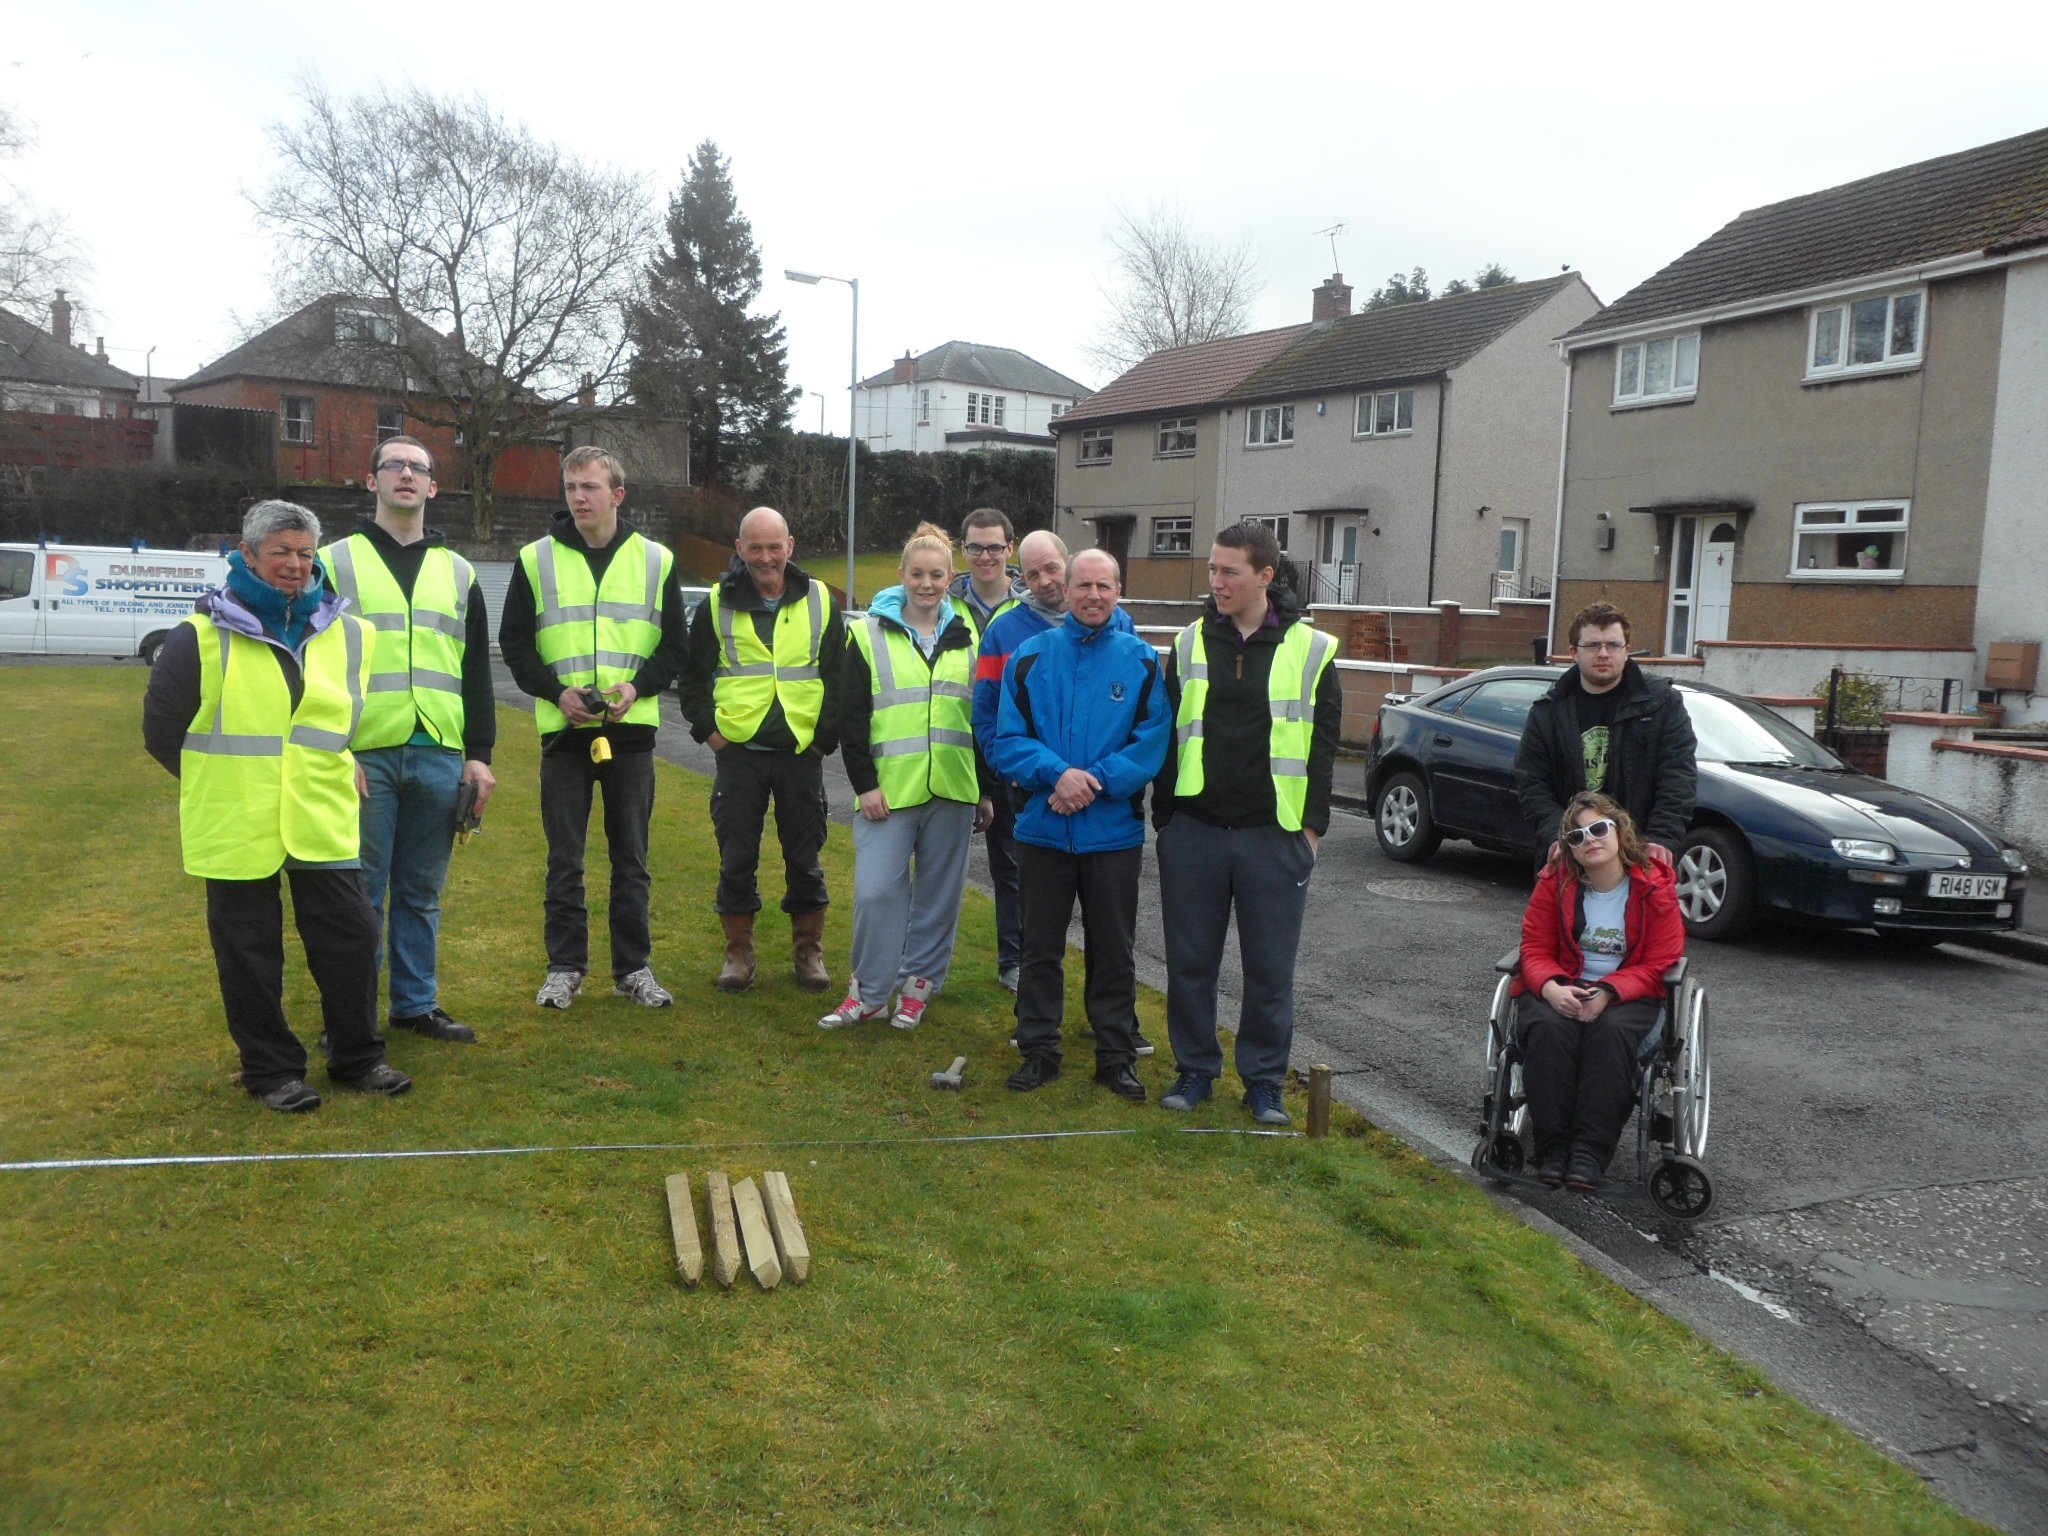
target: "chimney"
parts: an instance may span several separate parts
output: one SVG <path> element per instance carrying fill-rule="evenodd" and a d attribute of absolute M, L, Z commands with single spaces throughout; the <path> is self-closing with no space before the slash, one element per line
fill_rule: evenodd
<path fill-rule="evenodd" d="M 63 290 L 57 290 L 51 306 L 51 334 L 59 345 L 67 347 L 71 346 L 71 323 L 73 307 L 66 298 Z"/>
<path fill-rule="evenodd" d="M 104 344 L 104 336 L 96 337 L 95 354 L 95 359 L 103 364 L 111 363 Z"/>
<path fill-rule="evenodd" d="M 909 383 L 914 381 L 916 376 L 916 361 L 907 350 L 902 358 L 895 360 L 892 383 Z"/>
<path fill-rule="evenodd" d="M 579 405 L 585 408 L 593 408 L 596 404 L 596 393 L 593 374 L 587 372 L 582 375 L 578 397 Z"/>
<path fill-rule="evenodd" d="M 1312 322 L 1318 323 L 1348 317 L 1351 313 L 1352 288 L 1344 283 L 1342 273 L 1335 273 L 1324 283 L 1313 290 Z"/>

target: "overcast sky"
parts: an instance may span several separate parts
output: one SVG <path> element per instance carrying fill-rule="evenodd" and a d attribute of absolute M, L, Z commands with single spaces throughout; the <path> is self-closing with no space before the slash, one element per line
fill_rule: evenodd
<path fill-rule="evenodd" d="M 1496 259 L 1525 279 L 1576 266 L 1609 302 L 1744 209 L 2048 125 L 2048 7 L 2038 3 L 1847 4 L 1349 6 L 1044 4 L 974 5 L 501 4 L 434 7 L 11 0 L 0 3 L 0 96 L 35 124 L 40 145 L 4 172 L 71 221 L 94 263 L 82 293 L 117 365 L 179 376 L 217 357 L 268 301 L 269 252 L 244 197 L 269 177 L 266 125 L 296 115 L 295 80 L 309 72 L 340 94 L 388 81 L 483 94 L 584 158 L 632 169 L 664 204 L 693 145 L 709 136 L 726 151 L 768 275 L 763 307 L 780 309 L 790 333 L 792 383 L 827 394 L 827 423 L 845 430 L 848 291 L 783 282 L 786 266 L 861 278 L 861 371 L 956 338 L 1015 347 L 1093 386 L 1106 381 L 1083 352 L 1103 313 L 1097 285 L 1117 204 L 1179 203 L 1195 230 L 1227 242 L 1249 233 L 1266 276 L 1254 328 L 1307 319 L 1310 289 L 1331 271 L 1331 245 L 1312 231 L 1345 221 L 1336 256 L 1358 292 L 1418 263 L 1439 283 Z M 806 396 L 798 421 L 815 427 L 819 402 Z"/>

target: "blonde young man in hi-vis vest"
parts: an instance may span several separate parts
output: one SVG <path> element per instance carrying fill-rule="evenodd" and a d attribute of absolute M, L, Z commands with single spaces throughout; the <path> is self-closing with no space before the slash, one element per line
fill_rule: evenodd
<path fill-rule="evenodd" d="M 1293 976 L 1310 879 L 1328 822 L 1331 785 L 1343 713 L 1334 637 L 1312 627 L 1289 589 L 1272 585 L 1282 557 L 1272 532 L 1261 524 L 1239 524 L 1219 531 L 1208 559 L 1211 596 L 1203 617 L 1182 631 L 1168 657 L 1167 690 L 1174 714 L 1174 742 L 1152 791 L 1168 978 L 1168 1026 L 1179 1078 L 1160 1103 L 1167 1109 L 1189 1111 L 1211 1095 L 1223 1064 L 1216 1023 L 1218 971 L 1227 930 L 1234 911 L 1244 978 L 1235 1057 L 1247 1109 L 1260 1124 L 1288 1124 L 1282 1100 L 1294 1025 Z"/>
<path fill-rule="evenodd" d="M 548 972 L 535 1000 L 541 1006 L 566 1010 L 580 993 L 590 964 L 584 862 L 593 793 L 601 787 L 611 870 L 609 928 L 614 992 L 648 1007 L 667 1007 L 674 1001 L 652 971 L 647 846 L 655 783 L 653 750 L 659 726 L 659 695 L 671 684 L 684 652 L 686 629 L 673 554 L 638 531 L 619 511 L 626 494 L 620 461 L 604 450 L 583 446 L 564 456 L 562 470 L 567 511 L 556 514 L 548 535 L 523 547 L 508 589 L 500 633 L 501 654 L 519 687 L 532 697 L 541 741 L 541 817 L 549 848 L 544 909 Z"/>
<path fill-rule="evenodd" d="M 306 1083 L 308 1054 L 285 1018 L 282 872 L 290 881 L 296 926 L 321 997 L 331 1083 L 355 1091 L 394 1095 L 410 1089 L 412 1079 L 389 1065 L 376 1023 L 376 925 L 358 855 L 362 775 L 348 747 L 368 698 L 374 633 L 324 581 L 316 556 L 319 519 L 305 507 L 271 499 L 249 509 L 225 586 L 200 599 L 194 614 L 170 633 L 151 672 L 144 708 L 145 748 L 180 781 L 180 833 L 185 870 L 206 881 L 209 928 L 229 1030 L 240 1053 L 242 1086 L 274 1111 L 303 1112 L 319 1107 L 321 1096 Z"/>
<path fill-rule="evenodd" d="M 761 902 L 757 876 L 767 812 L 772 799 L 786 876 L 782 908 L 791 918 L 794 977 L 806 991 L 823 991 L 832 984 L 822 954 L 829 891 L 818 859 L 828 831 L 821 761 L 836 749 L 845 628 L 826 587 L 793 563 L 795 543 L 780 512 L 759 506 L 743 518 L 731 567 L 696 610 L 679 695 L 694 738 L 713 747 L 717 763 L 710 810 L 722 860 L 715 902 L 726 937 L 725 959 L 715 985 L 730 992 L 751 987 L 756 976 L 755 921 Z"/>
<path fill-rule="evenodd" d="M 354 532 L 320 551 L 329 582 L 376 631 L 369 696 L 352 746 L 369 788 L 362 807 L 362 857 L 369 896 L 387 942 L 391 1025 L 443 1041 L 471 1043 L 475 1031 L 448 1015 L 438 997 L 437 966 L 440 901 L 455 837 L 457 797 L 464 781 L 476 786 L 474 813 L 480 817 L 496 785 L 490 764 L 496 720 L 487 617 L 474 569 L 424 522 L 426 504 L 437 494 L 432 453 L 418 439 L 400 434 L 378 443 L 365 484 L 376 503 Z"/>

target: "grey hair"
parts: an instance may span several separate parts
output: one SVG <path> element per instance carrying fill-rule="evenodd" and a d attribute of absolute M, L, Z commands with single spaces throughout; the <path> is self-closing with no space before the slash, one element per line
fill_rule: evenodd
<path fill-rule="evenodd" d="M 321 537 L 321 526 L 317 515 L 306 506 L 279 499 L 269 499 L 257 503 L 244 514 L 240 542 L 253 549 L 269 535 L 284 531 L 305 532 L 310 534 L 317 546 Z"/>

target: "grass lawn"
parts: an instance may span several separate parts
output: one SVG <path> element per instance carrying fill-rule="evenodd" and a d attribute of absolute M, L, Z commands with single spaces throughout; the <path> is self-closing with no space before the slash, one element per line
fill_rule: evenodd
<path fill-rule="evenodd" d="M 990 907 L 971 898 L 956 979 L 921 1030 L 823 1034 L 811 1022 L 832 1001 L 795 990 L 778 919 L 753 994 L 717 995 L 705 782 L 663 767 L 654 835 L 656 967 L 680 1001 L 657 1013 L 595 991 L 566 1014 L 539 1011 L 541 858 L 531 722 L 508 710 L 488 830 L 456 855 L 445 907 L 443 998 L 482 1038 L 470 1049 L 399 1037 L 392 1054 L 419 1086 L 395 1102 L 338 1096 L 302 1118 L 267 1114 L 236 1087 L 195 883 L 178 872 L 175 786 L 139 749 L 139 668 L 0 668 L 12 726 L 0 741 L 0 887 L 13 928 L 0 963 L 0 1158 L 699 1141 L 717 1149 L 0 1173 L 0 1530 L 106 1532 L 1191 1532 L 1928 1532 L 1976 1529 L 1925 1494 L 1917 1479 L 1572 1259 L 1467 1186 L 1344 1114 L 1328 1141 L 1176 1134 L 1183 1121 L 1093 1087 L 1085 1043 L 1058 1084 L 1028 1097 L 1005 1092 L 1007 1013 L 992 976 Z M 816 1259 L 806 1288 L 683 1291 L 673 1279 L 662 1179 L 787 1169 Z M 933 1142 L 961 1134 L 1120 1128 L 1137 1134 L 1046 1142 Z M 967 1092 L 931 1093 L 929 1072 L 966 1053 Z M 290 1006 L 309 1040 L 318 1016 L 296 957 Z M 1247 1123 L 1230 1093 L 1192 1121 L 1232 1129 Z M 848 890 L 850 848 L 836 828 L 828 859 L 835 890 Z M 843 972 L 849 913 L 836 907 L 827 956 Z M 1156 1099 L 1171 1073 L 1163 1058 L 1143 1068 Z M 1143 1004 L 1149 1034 L 1165 1039 L 1157 997 Z"/>

